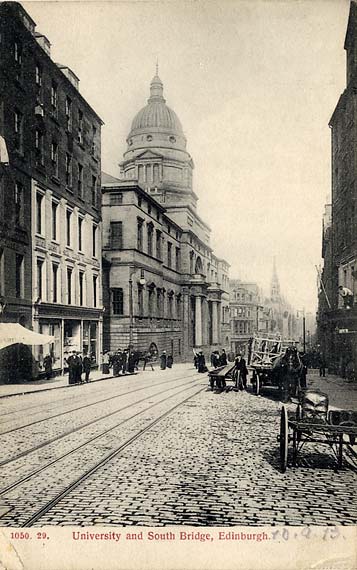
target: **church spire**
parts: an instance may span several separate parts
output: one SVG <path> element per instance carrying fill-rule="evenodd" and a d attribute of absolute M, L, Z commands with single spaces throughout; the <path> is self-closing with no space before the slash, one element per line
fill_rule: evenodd
<path fill-rule="evenodd" d="M 273 259 L 273 268 L 271 284 L 271 299 L 274 300 L 278 300 L 280 297 L 280 285 L 277 273 L 276 262 L 276 256 L 274 256 Z"/>

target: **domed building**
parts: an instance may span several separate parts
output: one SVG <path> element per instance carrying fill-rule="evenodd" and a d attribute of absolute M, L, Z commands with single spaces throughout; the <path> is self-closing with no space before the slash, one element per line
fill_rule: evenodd
<path fill-rule="evenodd" d="M 127 149 L 120 164 L 120 178 L 102 174 L 103 211 L 103 294 L 106 311 L 103 326 L 103 349 L 114 350 L 130 346 L 141 352 L 168 352 L 177 360 L 193 359 L 193 349 L 204 350 L 208 357 L 209 351 L 230 347 L 229 298 L 228 263 L 214 255 L 210 243 L 210 228 L 197 214 L 197 196 L 193 190 L 193 161 L 187 149 L 187 142 L 179 117 L 166 103 L 163 92 L 163 84 L 157 72 L 150 84 L 150 95 L 145 106 L 134 117 L 127 139 Z"/>

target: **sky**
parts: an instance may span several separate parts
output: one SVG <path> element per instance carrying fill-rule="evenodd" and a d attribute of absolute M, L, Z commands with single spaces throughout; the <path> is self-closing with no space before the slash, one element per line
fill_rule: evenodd
<path fill-rule="evenodd" d="M 22 2 L 37 25 L 37 30 L 46 35 L 52 44 L 52 59 L 68 66 L 80 77 L 80 91 L 105 122 L 102 132 L 102 169 L 115 176 L 119 175 L 119 164 L 126 149 L 126 141 L 134 115 L 146 104 L 157 58 L 167 104 L 179 115 L 188 143 L 187 147 L 194 161 L 194 189 L 199 198 L 198 213 L 212 228 L 211 244 L 216 254 L 230 262 L 230 277 L 258 282 L 265 290 L 269 290 L 274 255 L 283 294 L 295 308 L 315 311 L 317 303 L 317 274 L 315 266 L 321 264 L 321 229 L 324 204 L 330 202 L 330 131 L 328 124 L 339 97 L 345 87 L 345 52 L 343 48 L 349 9 L 349 0 L 255 0 L 158 1 Z"/>

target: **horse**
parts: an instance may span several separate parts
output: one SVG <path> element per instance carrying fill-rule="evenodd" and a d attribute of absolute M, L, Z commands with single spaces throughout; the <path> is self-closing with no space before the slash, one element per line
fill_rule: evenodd
<path fill-rule="evenodd" d="M 279 376 L 280 381 L 279 384 L 283 403 L 284 402 L 288 402 L 292 396 L 296 396 L 301 388 L 301 381 L 303 373 L 303 364 L 296 348 L 294 347 L 287 347 L 285 354 L 282 358 L 280 363 Z"/>

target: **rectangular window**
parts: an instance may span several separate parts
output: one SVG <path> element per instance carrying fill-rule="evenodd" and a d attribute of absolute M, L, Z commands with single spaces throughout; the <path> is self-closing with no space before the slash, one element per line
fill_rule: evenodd
<path fill-rule="evenodd" d="M 66 179 L 66 186 L 69 188 L 73 187 L 72 186 L 72 157 L 70 154 L 66 153 L 66 169 L 65 173 Z"/>
<path fill-rule="evenodd" d="M 22 63 L 22 43 L 21 45 L 20 41 L 16 40 L 14 43 L 14 56 L 15 62 L 19 65 L 23 64 Z"/>
<path fill-rule="evenodd" d="M 36 129 L 35 134 L 35 142 L 36 164 L 43 165 L 44 160 L 43 147 L 43 141 L 44 137 L 42 132 L 40 129 Z"/>
<path fill-rule="evenodd" d="M 71 226 L 72 212 L 69 210 L 67 210 L 66 213 L 66 242 L 67 246 L 71 246 Z"/>
<path fill-rule="evenodd" d="M 92 129 L 92 141 L 91 152 L 92 156 L 95 156 L 96 154 L 96 146 L 97 140 L 96 142 L 97 134 L 97 130 L 95 126 L 93 124 Z"/>
<path fill-rule="evenodd" d="M 57 117 L 58 99 L 58 87 L 56 82 L 52 80 L 51 87 L 51 103 L 52 115 L 56 117 Z"/>
<path fill-rule="evenodd" d="M 72 268 L 67 268 L 67 303 L 70 305 L 72 302 Z"/>
<path fill-rule="evenodd" d="M 144 309 L 143 304 L 143 289 L 140 285 L 138 288 L 138 310 L 139 316 L 143 316 Z"/>
<path fill-rule="evenodd" d="M 154 315 L 154 291 L 153 289 L 149 289 L 148 294 L 148 313 L 150 317 L 153 317 Z"/>
<path fill-rule="evenodd" d="M 123 202 L 123 194 L 121 193 L 113 193 L 115 194 L 110 194 L 110 205 L 121 205 Z"/>
<path fill-rule="evenodd" d="M 43 195 L 37 191 L 36 196 L 36 231 L 38 234 L 42 234 L 42 207 Z"/>
<path fill-rule="evenodd" d="M 147 243 L 148 253 L 151 257 L 153 254 L 153 225 L 151 224 L 149 224 L 147 230 Z"/>
<path fill-rule="evenodd" d="M 156 257 L 159 259 L 161 259 L 161 232 L 160 230 L 156 230 Z"/>
<path fill-rule="evenodd" d="M 0 295 L 4 295 L 5 293 L 5 254 L 3 248 L 0 248 Z"/>
<path fill-rule="evenodd" d="M 112 310 L 113 314 L 118 315 L 123 315 L 124 313 L 123 298 L 123 289 L 121 288 L 115 288 L 117 289 L 112 289 Z"/>
<path fill-rule="evenodd" d="M 37 259 L 37 297 L 39 300 L 42 299 L 43 294 L 42 285 L 42 273 L 43 263 L 44 263 L 42 259 Z"/>
<path fill-rule="evenodd" d="M 52 141 L 51 146 L 51 158 L 53 169 L 53 173 L 55 177 L 58 177 L 58 144 L 54 141 Z"/>
<path fill-rule="evenodd" d="M 35 69 L 35 81 L 37 86 L 40 87 L 42 86 L 42 69 L 40 65 L 41 64 L 36 64 Z"/>
<path fill-rule="evenodd" d="M 80 271 L 79 274 L 79 305 L 82 306 L 83 306 L 84 302 L 84 273 Z"/>
<path fill-rule="evenodd" d="M 83 218 L 79 217 L 78 218 L 78 250 L 81 251 L 82 251 L 82 234 L 83 222 Z"/>
<path fill-rule="evenodd" d="M 52 202 L 52 240 L 57 240 L 57 215 L 58 203 L 53 201 Z"/>
<path fill-rule="evenodd" d="M 122 226 L 122 222 L 111 222 L 110 225 L 111 247 L 113 249 L 122 249 L 123 247 L 123 239 Z"/>
<path fill-rule="evenodd" d="M 66 123 L 66 127 L 67 131 L 71 132 L 72 130 L 72 102 L 70 98 L 68 97 L 66 97 L 65 109 Z"/>
<path fill-rule="evenodd" d="M 97 307 L 97 281 L 98 277 L 97 275 L 93 275 L 93 306 L 96 307 Z"/>
<path fill-rule="evenodd" d="M 167 254 L 167 264 L 170 269 L 172 266 L 172 243 L 168 242 L 167 247 L 168 245 Z"/>
<path fill-rule="evenodd" d="M 176 270 L 179 271 L 180 271 L 181 265 L 181 252 L 179 247 L 176 247 Z"/>
<path fill-rule="evenodd" d="M 52 291 L 52 302 L 57 303 L 58 299 L 58 268 L 59 266 L 53 262 L 52 267 L 52 286 L 53 284 Z"/>
<path fill-rule="evenodd" d="M 92 204 L 95 208 L 97 205 L 97 180 L 96 176 L 92 175 L 91 195 L 92 197 Z"/>
<path fill-rule="evenodd" d="M 15 186 L 15 225 L 20 227 L 23 223 L 23 213 L 24 209 L 23 206 L 23 187 L 21 183 L 16 183 Z"/>
<path fill-rule="evenodd" d="M 83 143 L 83 112 L 80 110 L 78 110 L 78 141 L 79 143 Z"/>
<path fill-rule="evenodd" d="M 15 147 L 18 151 L 22 153 L 23 149 L 23 114 L 17 109 L 15 109 L 14 116 L 14 124 L 15 138 L 14 143 L 15 141 Z"/>
<path fill-rule="evenodd" d="M 92 256 L 96 258 L 97 252 L 96 242 L 97 238 L 97 226 L 92 225 Z"/>
<path fill-rule="evenodd" d="M 137 249 L 140 251 L 144 250 L 143 249 L 143 221 L 140 219 L 138 219 L 137 222 Z"/>
<path fill-rule="evenodd" d="M 15 264 L 15 294 L 17 298 L 21 298 L 23 295 L 23 267 L 24 259 L 23 255 L 17 254 L 16 253 Z"/>
<path fill-rule="evenodd" d="M 77 187 L 78 197 L 80 197 L 80 199 L 83 195 L 83 165 L 79 163 L 78 164 L 78 172 Z"/>

